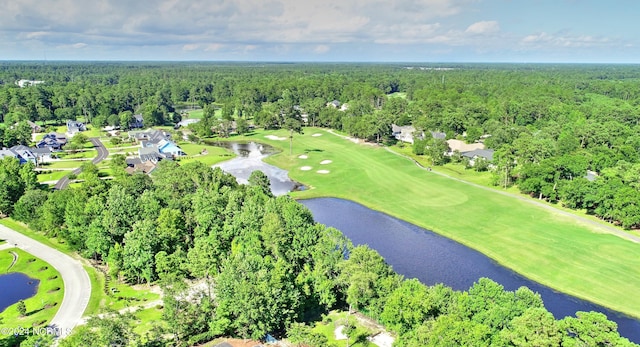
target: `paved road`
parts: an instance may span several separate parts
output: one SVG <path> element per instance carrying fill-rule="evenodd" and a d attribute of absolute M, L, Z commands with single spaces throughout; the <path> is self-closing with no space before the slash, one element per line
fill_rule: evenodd
<path fill-rule="evenodd" d="M 82 322 L 82 317 L 88 304 L 91 293 L 91 285 L 90 278 L 80 262 L 54 249 L 0 224 L 0 239 L 6 240 L 9 245 L 17 245 L 17 247 L 39 258 L 48 263 L 60 272 L 64 285 L 64 297 L 58 311 L 51 322 L 49 326 L 56 329 L 56 333 L 61 337 L 68 335 L 74 327 Z"/>
<path fill-rule="evenodd" d="M 89 138 L 90 142 L 94 145 L 98 153 L 96 157 L 92 161 L 93 164 L 97 164 L 103 160 L 106 159 L 109 153 L 103 143 L 97 138 Z M 68 175 L 62 178 L 55 184 L 54 189 L 59 190 L 65 189 L 70 182 L 68 176 Z M 74 175 L 78 175 L 81 171 L 81 168 L 77 168 L 70 173 Z"/>

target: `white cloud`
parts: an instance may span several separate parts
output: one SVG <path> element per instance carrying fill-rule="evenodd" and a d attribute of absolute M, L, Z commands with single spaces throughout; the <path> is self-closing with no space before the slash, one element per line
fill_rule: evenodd
<path fill-rule="evenodd" d="M 473 34 L 489 34 L 498 32 L 500 29 L 499 23 L 496 21 L 481 21 L 470 25 L 465 31 L 466 33 Z"/>
<path fill-rule="evenodd" d="M 398 42 L 419 42 L 432 33 L 436 19 L 453 16 L 461 12 L 467 4 L 475 0 L 395 0 L 391 2 L 380 0 L 216 0 L 160 0 L 98 0 L 94 1 L 74 0 L 20 0 L 7 3 L 0 14 L 0 32 L 10 32 L 21 35 L 30 35 L 29 39 L 42 39 L 46 36 L 59 43 L 72 44 L 74 40 L 90 44 L 125 45 L 137 45 L 176 44 L 186 50 L 213 41 L 236 44 L 273 43 L 301 43 L 324 44 L 346 42 L 393 42 L 394 38 L 399 38 Z"/>
<path fill-rule="evenodd" d="M 561 35 L 555 35 L 543 32 L 536 34 L 532 34 L 525 37 L 520 41 L 521 46 L 525 48 L 538 49 L 548 47 L 548 48 L 557 47 L 577 48 L 600 47 L 614 45 L 618 45 L 612 39 L 605 37 L 596 37 L 588 35 L 573 35 L 569 34 Z"/>
<path fill-rule="evenodd" d="M 319 54 L 323 54 L 328 52 L 330 51 L 330 47 L 327 45 L 318 45 L 314 47 L 314 52 Z"/>

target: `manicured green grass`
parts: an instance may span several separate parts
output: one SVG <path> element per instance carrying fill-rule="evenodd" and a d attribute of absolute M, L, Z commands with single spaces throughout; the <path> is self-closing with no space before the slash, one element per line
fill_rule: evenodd
<path fill-rule="evenodd" d="M 41 182 L 58 180 L 67 175 L 71 173 L 71 171 L 67 170 L 60 170 L 58 171 L 52 171 L 48 173 L 41 173 L 37 175 L 37 178 L 38 182 Z"/>
<path fill-rule="evenodd" d="M 361 325 L 354 316 L 347 317 L 347 312 L 331 312 L 323 322 L 317 322 L 312 329 L 313 332 L 326 336 L 330 345 L 340 347 L 344 346 L 359 347 L 376 347 L 376 345 L 366 340 L 362 341 L 355 341 L 351 338 L 348 345 L 346 340 L 336 340 L 335 335 L 335 329 L 341 325 L 346 325 L 348 321 L 349 326 L 354 326 L 358 333 L 353 335 L 360 335 L 367 336 L 375 333 Z"/>
<path fill-rule="evenodd" d="M 90 149 L 74 152 L 62 152 L 57 154 L 57 156 L 61 159 L 92 159 L 96 157 L 97 155 L 97 150 L 93 149 L 93 147 L 89 147 L 92 149 Z"/>
<path fill-rule="evenodd" d="M 447 178 L 419 168 L 412 162 L 377 146 L 355 144 L 320 129 L 307 128 L 304 135 L 294 135 L 294 154 L 289 156 L 288 141 L 274 141 L 263 137 L 268 134 L 286 137 L 287 131 L 259 132 L 244 138 L 264 142 L 282 148 L 282 152 L 266 159 L 271 163 L 288 170 L 291 178 L 313 188 L 306 191 L 292 193 L 295 198 L 334 197 L 349 199 L 436 232 L 476 249 L 521 274 L 557 290 L 583 298 L 640 318 L 640 301 L 633 295 L 640 286 L 640 256 L 640 245 L 606 233 L 592 226 L 580 224 L 572 219 L 512 197 L 502 195 Z M 316 174 L 319 169 L 330 170 L 329 174 Z M 332 164 L 320 165 L 321 160 L 332 160 Z M 313 170 L 301 171 L 301 166 L 311 166 Z M 309 159 L 298 159 L 300 154 L 307 154 Z M 317 133 L 323 136 L 312 137 Z"/>
<path fill-rule="evenodd" d="M 179 159 L 180 164 L 183 164 L 195 161 L 201 162 L 207 165 L 212 165 L 227 160 L 232 159 L 235 155 L 230 151 L 220 147 L 205 145 L 182 142 L 179 145 L 188 156 Z M 206 150 L 207 154 L 201 154 L 204 148 Z"/>
<path fill-rule="evenodd" d="M 128 307 L 137 307 L 151 301 L 159 299 L 159 294 L 143 289 L 136 289 L 133 287 L 125 284 L 112 281 L 110 286 L 118 289 L 117 293 L 108 296 L 104 291 L 104 275 L 95 268 L 88 265 L 84 265 L 85 270 L 87 271 L 92 284 L 91 296 L 85 314 L 87 316 L 101 313 L 107 308 L 119 310 Z M 83 263 L 88 264 L 87 260 L 82 258 L 70 249 L 66 244 L 58 242 L 56 239 L 51 239 L 40 233 L 31 230 L 21 223 L 9 218 L 0 219 L 0 223 L 31 238 L 60 251 L 76 259 L 80 259 Z"/>
<path fill-rule="evenodd" d="M 81 167 L 83 163 L 87 162 L 91 162 L 92 159 L 88 158 L 80 160 L 62 160 L 53 162 L 45 163 L 41 165 L 41 168 L 46 169 L 73 169 Z"/>
<path fill-rule="evenodd" d="M 62 279 L 59 273 L 52 266 L 38 258 L 17 248 L 13 248 L 0 251 L 0 275 L 15 272 L 20 272 L 40 281 L 36 295 L 28 299 L 24 300 L 27 310 L 27 314 L 23 317 L 18 313 L 16 304 L 10 306 L 0 313 L 3 328 L 15 328 L 19 327 L 28 328 L 36 326 L 42 326 L 49 322 L 54 316 L 60 306 L 64 293 L 64 288 Z M 9 270 L 9 267 L 13 260 L 12 252 L 18 255 L 18 260 Z"/>

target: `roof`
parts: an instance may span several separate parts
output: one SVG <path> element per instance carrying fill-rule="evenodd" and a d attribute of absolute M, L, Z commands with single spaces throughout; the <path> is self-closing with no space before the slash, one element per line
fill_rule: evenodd
<path fill-rule="evenodd" d="M 151 161 L 157 162 L 158 161 L 166 158 L 163 154 L 159 153 L 157 148 L 153 147 L 145 147 L 139 149 L 139 155 L 140 159 L 142 162 Z"/>
<path fill-rule="evenodd" d="M 446 133 L 442 132 L 429 131 L 434 139 L 446 139 Z"/>
<path fill-rule="evenodd" d="M 415 131 L 416 129 L 412 126 L 411 125 L 405 126 L 398 126 L 394 124 L 392 124 L 392 132 L 395 133 L 411 133 Z"/>
<path fill-rule="evenodd" d="M 52 153 L 50 148 L 49 147 L 46 147 L 42 148 L 31 148 L 31 151 L 35 154 L 50 154 Z"/>
<path fill-rule="evenodd" d="M 485 149 L 485 145 L 482 143 L 476 143 L 468 144 L 463 141 L 454 139 L 450 139 L 446 141 L 451 151 L 467 152 L 476 150 L 481 149 Z"/>
<path fill-rule="evenodd" d="M 460 153 L 464 156 L 470 158 L 481 157 L 486 159 L 490 161 L 494 159 L 493 158 L 494 150 L 488 149 L 476 149 L 476 150 Z"/>

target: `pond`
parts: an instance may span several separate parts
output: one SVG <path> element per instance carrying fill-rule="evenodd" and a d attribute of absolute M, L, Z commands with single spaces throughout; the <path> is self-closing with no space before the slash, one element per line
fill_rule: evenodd
<path fill-rule="evenodd" d="M 207 144 L 226 148 L 234 152 L 238 157 L 215 165 L 212 167 L 220 167 L 222 170 L 235 176 L 238 182 L 242 184 L 246 184 L 252 172 L 258 170 L 262 171 L 269 177 L 273 194 L 277 196 L 286 194 L 291 191 L 304 190 L 305 186 L 289 179 L 287 171 L 263 162 L 263 159 L 272 154 L 277 153 L 276 149 L 267 145 L 254 142 L 243 143 L 235 142 L 208 142 Z"/>
<path fill-rule="evenodd" d="M 0 275 L 0 313 L 8 307 L 16 303 L 21 300 L 27 299 L 35 295 L 37 292 L 39 280 L 28 277 L 26 274 L 14 272 L 14 273 Z"/>
<path fill-rule="evenodd" d="M 640 343 L 640 321 L 586 301 L 558 292 L 522 276 L 498 264 L 481 253 L 440 235 L 347 200 L 331 198 L 319 198 L 299 201 L 312 211 L 315 221 L 337 228 L 356 245 L 366 244 L 380 253 L 396 272 L 408 278 L 416 278 L 428 285 L 442 283 L 457 290 L 466 290 L 481 277 L 487 277 L 504 286 L 506 290 L 514 291 L 521 286 L 525 286 L 541 295 L 547 309 L 557 318 L 568 316 L 574 316 L 576 311 L 596 311 L 604 313 L 611 320 L 617 323 L 620 334 L 636 343 Z"/>
<path fill-rule="evenodd" d="M 322 198 L 299 201 L 311 210 L 316 221 L 341 230 L 355 245 L 366 244 L 380 253 L 396 272 L 408 278 L 416 278 L 428 285 L 442 283 L 457 290 L 466 290 L 481 277 L 490 278 L 504 286 L 506 290 L 514 291 L 521 286 L 525 286 L 541 295 L 547 309 L 557 318 L 568 316 L 574 316 L 576 311 L 597 311 L 606 314 L 609 319 L 617 323 L 620 334 L 636 343 L 640 343 L 640 321 L 591 303 L 553 290 L 536 282 L 529 280 L 502 266 L 481 253 L 440 235 L 347 200 L 331 198 Z M 293 190 L 303 190 L 304 186 L 289 179 L 287 171 L 265 163 L 261 160 L 277 151 L 273 147 L 259 143 L 217 142 L 209 144 L 228 148 L 239 156 L 231 160 L 215 165 L 234 175 L 240 183 L 245 183 L 253 170 L 261 170 L 269 177 L 274 195 L 281 195 Z"/>

